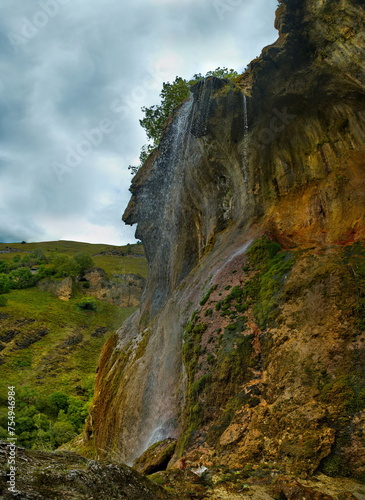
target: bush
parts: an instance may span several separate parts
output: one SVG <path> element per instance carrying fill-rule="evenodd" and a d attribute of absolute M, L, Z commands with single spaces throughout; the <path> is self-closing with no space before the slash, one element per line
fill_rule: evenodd
<path fill-rule="evenodd" d="M 91 256 L 85 253 L 79 253 L 74 256 L 75 263 L 76 262 L 80 268 L 81 273 L 82 272 L 92 268 L 95 265 L 93 260 Z"/>
<path fill-rule="evenodd" d="M 80 265 L 76 262 L 74 258 L 64 255 L 57 254 L 52 257 L 51 261 L 52 265 L 51 267 L 54 272 L 56 277 L 59 278 L 70 276 L 71 277 L 76 277 L 80 274 L 81 270 Z"/>
<path fill-rule="evenodd" d="M 3 296 L 5 295 L 0 295 L 0 307 L 2 307 L 6 306 L 8 301 L 7 297 Z"/>
<path fill-rule="evenodd" d="M 32 442 L 31 448 L 34 450 L 45 450 L 50 451 L 54 450 L 55 446 L 55 441 L 54 434 L 51 429 L 47 431 L 43 429 L 39 429 L 33 433 L 28 440 Z"/>
<path fill-rule="evenodd" d="M 16 427 L 17 433 L 28 432 L 30 433 L 34 428 L 34 422 L 32 417 L 30 416 L 24 416 L 22 417 L 18 417 L 16 423 Z"/>
<path fill-rule="evenodd" d="M 61 410 L 63 410 L 67 411 L 69 404 L 69 397 L 64 393 L 60 391 L 54 393 L 49 396 L 49 402 L 51 406 L 57 413 Z"/>
<path fill-rule="evenodd" d="M 0 260 L 0 273 L 8 273 L 9 271 L 9 266 L 8 262 L 4 260 Z"/>
<path fill-rule="evenodd" d="M 38 264 L 36 265 L 47 263 L 47 259 L 43 250 L 44 249 L 38 248 L 34 250 L 33 250 L 30 255 L 30 261 L 32 265 Z"/>
<path fill-rule="evenodd" d="M 20 289 L 28 288 L 34 285 L 36 280 L 35 280 L 34 276 L 28 268 L 18 268 L 9 274 L 11 288 Z"/>
<path fill-rule="evenodd" d="M 78 432 L 81 432 L 88 414 L 88 407 L 90 406 L 83 401 L 75 397 L 70 397 L 70 402 L 69 407 L 67 413 L 67 420 L 72 423 L 72 424 Z"/>
<path fill-rule="evenodd" d="M 42 265 L 39 266 L 38 271 L 35 276 L 35 280 L 38 281 L 42 279 L 53 275 L 54 274 L 54 270 L 53 269 L 42 264 Z"/>
<path fill-rule="evenodd" d="M 9 292 L 11 285 L 11 281 L 8 276 L 9 275 L 1 273 L 3 274 L 0 274 L 0 294 Z"/>
<path fill-rule="evenodd" d="M 77 436 L 75 429 L 71 422 L 65 420 L 57 421 L 52 428 L 54 436 L 55 443 L 58 447 L 65 443 Z"/>
<path fill-rule="evenodd" d="M 77 304 L 77 307 L 82 310 L 89 310 L 96 311 L 97 309 L 97 302 L 95 298 L 91 297 L 84 297 L 84 298 L 80 300 Z"/>

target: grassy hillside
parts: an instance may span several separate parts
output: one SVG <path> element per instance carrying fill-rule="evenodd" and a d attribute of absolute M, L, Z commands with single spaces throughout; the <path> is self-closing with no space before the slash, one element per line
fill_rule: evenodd
<path fill-rule="evenodd" d="M 55 253 L 64 254 L 69 256 L 73 256 L 79 253 L 86 253 L 92 257 L 96 266 L 102 268 L 110 275 L 131 273 L 146 277 L 148 272 L 147 262 L 144 257 L 144 249 L 141 244 L 137 244 L 122 246 L 117 246 L 101 244 L 92 244 L 79 242 L 65 241 L 57 241 L 34 243 L 0 243 L 0 260 L 4 260 L 11 261 L 16 255 L 23 257 L 26 253 L 30 253 L 39 248 L 43 250 L 47 257 Z"/>
<path fill-rule="evenodd" d="M 6 305 L 0 308 L 0 439 L 8 437 L 7 426 L 7 398 L 8 386 L 16 386 L 16 434 L 20 445 L 36 448 L 52 449 L 71 439 L 81 430 L 93 392 L 95 372 L 101 347 L 107 339 L 136 308 L 122 308 L 93 298 L 93 310 L 84 309 L 79 306 L 86 293 L 76 283 L 71 299 L 66 302 L 46 291 L 41 291 L 35 286 L 23 289 L 13 289 L 0 297 L 7 297 Z M 132 273 L 143 277 L 147 276 L 147 266 L 142 245 L 120 247 L 62 241 L 30 244 L 0 244 L 0 261 L 14 262 L 18 255 L 22 258 L 39 247 L 47 257 L 55 253 L 73 256 L 83 252 L 92 256 L 95 266 L 102 268 L 109 276 Z"/>

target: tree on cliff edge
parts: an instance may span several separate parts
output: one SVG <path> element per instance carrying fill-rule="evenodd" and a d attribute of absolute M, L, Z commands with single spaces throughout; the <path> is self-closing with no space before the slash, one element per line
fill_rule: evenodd
<path fill-rule="evenodd" d="M 177 106 L 183 102 L 189 95 L 191 86 L 207 77 L 214 76 L 220 78 L 233 79 L 238 77 L 238 73 L 232 69 L 222 68 L 218 67 L 217 69 L 207 72 L 205 76 L 199 73 L 194 75 L 189 81 L 177 76 L 173 82 L 164 82 L 160 95 L 161 99 L 161 104 L 141 108 L 145 116 L 140 122 L 146 133 L 149 143 L 142 147 L 139 158 L 140 162 L 140 166 L 129 166 L 128 168 L 132 174 L 136 174 L 139 169 L 146 160 L 149 155 L 158 145 L 162 136 L 164 124 Z"/>

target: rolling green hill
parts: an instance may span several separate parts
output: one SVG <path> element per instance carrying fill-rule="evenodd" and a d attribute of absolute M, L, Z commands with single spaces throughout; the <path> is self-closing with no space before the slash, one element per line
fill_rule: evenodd
<path fill-rule="evenodd" d="M 122 247 L 102 244 L 94 244 L 61 240 L 57 241 L 34 243 L 0 243 L 0 260 L 10 261 L 17 256 L 21 257 L 32 252 L 37 249 L 42 249 L 47 257 L 55 253 L 73 256 L 79 253 L 85 253 L 92 256 L 96 266 L 102 268 L 109 274 L 133 273 L 146 277 L 148 272 L 147 262 L 144 258 L 144 247 L 140 244 L 127 245 Z"/>
<path fill-rule="evenodd" d="M 89 291 L 82 273 L 72 279 L 72 294 L 70 300 L 63 300 L 48 291 L 41 291 L 37 285 L 21 289 L 12 289 L 0 297 L 5 298 L 6 305 L 0 307 L 0 438 L 7 438 L 7 398 L 8 386 L 16 386 L 16 433 L 19 445 L 41 449 L 53 449 L 71 439 L 81 430 L 93 392 L 95 372 L 100 351 L 108 337 L 137 307 L 119 307 L 109 302 L 88 296 Z M 0 263 L 7 262 L 10 267 L 21 265 L 21 269 L 31 268 L 36 275 L 33 259 L 26 257 L 34 255 L 35 250 L 40 249 L 44 259 L 43 267 L 51 270 L 56 254 L 71 257 L 82 254 L 93 258 L 93 267 L 101 268 L 105 273 L 108 286 L 114 286 L 121 277 L 132 275 L 141 280 L 147 276 L 147 265 L 142 244 L 138 244 L 121 247 L 64 241 L 19 244 L 0 244 Z M 56 283 L 66 278 L 54 276 L 46 278 Z M 85 308 L 85 301 L 90 306 Z"/>

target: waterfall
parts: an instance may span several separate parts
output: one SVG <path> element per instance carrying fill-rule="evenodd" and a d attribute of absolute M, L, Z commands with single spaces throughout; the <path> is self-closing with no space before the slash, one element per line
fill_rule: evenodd
<path fill-rule="evenodd" d="M 164 201 L 162 204 L 159 200 L 158 206 L 163 206 L 166 211 L 170 209 L 166 207 L 174 206 L 176 200 L 173 199 L 173 195 L 171 187 L 182 174 L 181 162 L 184 160 L 185 152 L 189 137 L 189 130 L 194 96 L 190 95 L 189 99 L 181 105 L 177 111 L 168 134 L 167 133 L 161 143 L 161 155 L 157 160 L 154 167 L 157 174 L 160 191 L 159 195 Z M 146 217 L 151 219 L 159 215 L 154 213 L 157 207 L 155 201 L 154 196 L 150 196 L 145 202 L 143 209 Z M 162 235 L 168 238 L 169 234 Z"/>
<path fill-rule="evenodd" d="M 125 461 L 130 464 L 150 446 L 156 442 L 168 438 L 177 438 L 179 433 L 177 416 L 180 408 L 180 403 L 184 390 L 183 386 L 181 348 L 181 330 L 175 319 L 171 324 L 171 318 L 177 318 L 180 312 L 172 306 L 168 313 L 160 313 L 158 323 L 152 329 L 146 350 L 131 378 L 143 381 L 141 393 L 139 414 L 123 433 L 127 444 L 125 448 Z M 154 179 L 152 189 L 147 191 L 143 200 L 143 217 L 148 220 L 150 229 L 158 220 L 164 223 L 156 225 L 155 236 L 152 243 L 153 247 L 150 251 L 156 253 L 152 256 L 158 263 L 159 273 L 167 273 L 166 283 L 162 288 L 156 287 L 152 300 L 154 310 L 160 310 L 169 292 L 169 280 L 172 272 L 169 266 L 169 257 L 179 238 L 179 228 L 175 223 L 177 214 L 184 209 L 180 204 L 180 196 L 175 187 L 183 184 L 184 164 L 191 151 L 190 134 L 192 115 L 193 95 L 179 107 L 167 132 L 164 137 L 160 146 L 161 153 L 153 165 Z"/>
<path fill-rule="evenodd" d="M 248 119 L 247 102 L 247 98 L 245 94 L 243 94 L 244 112 L 244 129 L 245 133 L 248 132 Z"/>
<path fill-rule="evenodd" d="M 244 126 L 243 149 L 243 164 L 244 182 L 247 190 L 248 182 L 248 134 L 249 128 L 248 121 L 248 117 L 247 98 L 245 94 L 243 94 L 243 106 Z"/>

